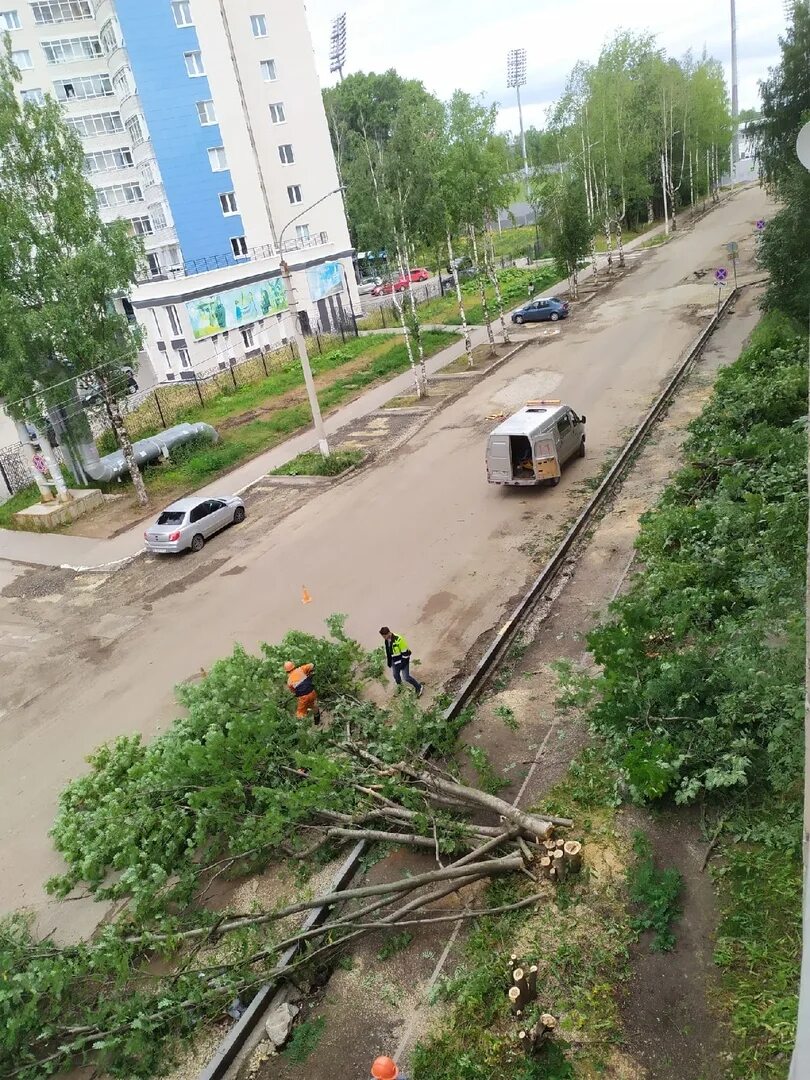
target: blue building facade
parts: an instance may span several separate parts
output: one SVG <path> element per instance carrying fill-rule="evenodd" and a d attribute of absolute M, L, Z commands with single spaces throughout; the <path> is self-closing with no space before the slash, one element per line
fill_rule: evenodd
<path fill-rule="evenodd" d="M 198 105 L 213 110 L 212 95 L 206 74 L 188 74 L 201 66 L 200 49 L 195 26 L 176 26 L 171 5 L 163 0 L 116 0 L 115 7 L 142 109 L 185 263 L 219 257 L 224 261 L 237 262 L 231 240 L 245 235 L 242 220 L 238 213 L 225 215 L 220 197 L 234 191 L 230 170 L 213 171 L 209 150 L 217 151 L 223 144 L 218 122 L 202 124 Z"/>

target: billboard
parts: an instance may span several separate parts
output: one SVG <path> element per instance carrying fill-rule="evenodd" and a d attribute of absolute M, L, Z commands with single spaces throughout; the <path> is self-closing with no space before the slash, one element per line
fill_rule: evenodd
<path fill-rule="evenodd" d="M 343 291 L 343 277 L 341 263 L 332 260 L 310 268 L 306 270 L 307 281 L 311 300 L 314 302 Z"/>
<path fill-rule="evenodd" d="M 198 340 L 242 326 L 285 310 L 288 305 L 283 281 L 279 276 L 271 279 L 224 291 L 189 301 L 185 304 L 191 325 L 194 339 Z"/>

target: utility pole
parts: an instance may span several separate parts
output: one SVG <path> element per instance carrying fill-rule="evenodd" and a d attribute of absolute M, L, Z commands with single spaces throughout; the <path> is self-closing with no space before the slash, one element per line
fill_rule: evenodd
<path fill-rule="evenodd" d="M 285 257 L 283 245 L 284 234 L 292 224 L 330 196 L 343 192 L 341 186 L 324 195 L 287 222 L 281 231 L 278 244 L 281 271 L 289 312 L 293 321 L 293 335 L 302 369 L 314 426 L 318 438 L 320 452 L 325 459 L 330 453 L 325 429 L 310 365 L 305 338 L 301 331 L 298 306 L 294 290 L 291 270 Z"/>
<path fill-rule="evenodd" d="M 732 135 L 731 158 L 731 180 L 732 188 L 736 181 L 737 169 L 739 158 L 739 118 L 738 85 L 737 44 L 736 11 L 736 0 L 730 0 L 731 42 L 731 106 L 733 130 Z"/>
<path fill-rule="evenodd" d="M 522 48 L 510 50 L 507 55 L 507 88 L 515 88 L 517 100 L 524 175 L 526 186 L 527 199 L 529 192 L 529 172 L 520 91 L 520 87 L 526 84 L 526 50 Z"/>

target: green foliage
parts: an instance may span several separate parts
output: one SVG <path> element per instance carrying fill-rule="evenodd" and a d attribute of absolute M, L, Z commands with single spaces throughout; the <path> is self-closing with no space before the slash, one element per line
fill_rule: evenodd
<path fill-rule="evenodd" d="M 296 1064 L 302 1064 L 313 1054 L 321 1040 L 326 1024 L 326 1017 L 320 1016 L 303 1022 L 296 1027 L 288 1044 L 282 1052 L 284 1057 L 289 1061 Z"/>
<path fill-rule="evenodd" d="M 385 941 L 378 951 L 377 956 L 379 960 L 384 961 L 389 959 L 407 948 L 413 940 L 413 934 L 407 931 L 403 931 L 399 933 L 387 936 Z"/>
<path fill-rule="evenodd" d="M 728 823 L 728 842 L 722 845 L 720 866 L 716 871 L 721 916 L 716 938 L 715 963 L 720 967 L 720 994 L 729 1018 L 733 1039 L 729 1076 L 736 1078 L 760 1077 L 764 1080 L 782 1080 L 795 1038 L 801 943 L 802 866 L 801 853 L 802 809 L 799 797 L 775 803 L 770 799 L 752 804 L 745 812 L 737 812 Z"/>
<path fill-rule="evenodd" d="M 122 221 L 104 225 L 100 219 L 93 189 L 84 175 L 84 152 L 80 140 L 66 125 L 60 105 L 49 95 L 43 105 L 20 101 L 19 75 L 12 58 L 10 38 L 6 34 L 0 48 L 0 196 L 3 212 L 0 222 L 0 386 L 12 413 L 20 419 L 37 417 L 44 402 L 72 404 L 70 376 L 83 374 L 104 363 L 104 375 L 114 380 L 124 364 L 134 362 L 140 335 L 113 306 L 113 299 L 128 289 L 134 277 L 141 249 Z M 31 400 L 35 390 L 41 393 L 41 400 Z"/>
<path fill-rule="evenodd" d="M 301 454 L 289 462 L 273 471 L 272 475 L 302 476 L 337 476 L 361 462 L 366 454 L 360 450 L 339 450 L 324 458 L 319 452 L 309 452 Z"/>
<path fill-rule="evenodd" d="M 612 607 L 612 616 L 589 636 L 589 646 L 601 671 L 591 686 L 596 695 L 590 718 L 605 738 L 632 797 L 641 801 L 672 793 L 679 802 L 693 801 L 702 791 L 717 791 L 762 782 L 776 792 L 789 790 L 801 776 L 802 679 L 804 647 L 804 555 L 806 535 L 806 413 L 807 343 L 782 320 L 770 320 L 738 360 L 719 374 L 713 399 L 693 425 L 684 450 L 689 463 L 676 475 L 655 510 L 645 516 L 637 546 L 644 569 Z"/>
<path fill-rule="evenodd" d="M 498 775 L 491 762 L 485 750 L 481 747 L 468 745 L 465 750 L 475 770 L 479 786 L 486 792 L 495 795 L 504 788 L 509 786 L 509 782 Z"/>
<path fill-rule="evenodd" d="M 578 178 L 561 175 L 542 176 L 537 183 L 534 197 L 540 207 L 539 218 L 540 228 L 554 261 L 557 274 L 562 277 L 575 278 L 580 265 L 589 251 L 595 230 L 593 222 L 589 214 L 582 183 Z"/>
<path fill-rule="evenodd" d="M 679 902 L 684 882 L 678 870 L 672 867 L 660 870 L 656 867 L 650 842 L 642 832 L 636 831 L 633 840 L 634 861 L 627 873 L 627 882 L 630 901 L 640 909 L 631 921 L 632 929 L 639 935 L 648 931 L 654 933 L 649 947 L 655 951 L 669 951 L 676 945 L 672 925 L 681 912 Z"/>

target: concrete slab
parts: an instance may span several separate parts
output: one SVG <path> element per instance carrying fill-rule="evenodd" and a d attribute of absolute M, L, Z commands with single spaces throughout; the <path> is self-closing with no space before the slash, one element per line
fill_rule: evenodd
<path fill-rule="evenodd" d="M 14 518 L 22 528 L 39 532 L 50 532 L 79 518 L 102 505 L 104 498 L 100 489 L 68 489 L 69 501 L 64 502 L 56 501 L 45 503 L 38 503 L 14 513 Z"/>

